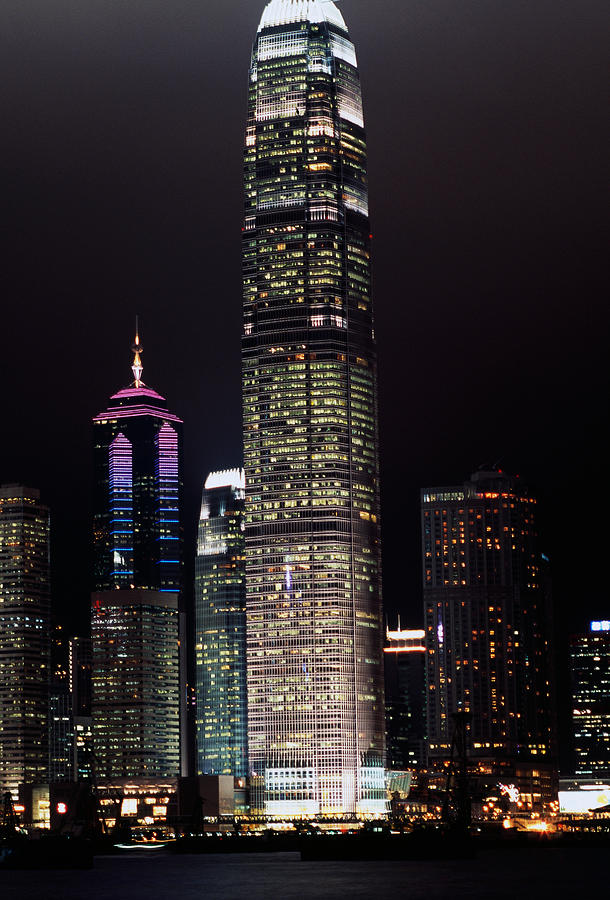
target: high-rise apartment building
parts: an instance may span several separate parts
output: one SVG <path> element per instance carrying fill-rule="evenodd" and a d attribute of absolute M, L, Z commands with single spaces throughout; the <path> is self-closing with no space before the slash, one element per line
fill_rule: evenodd
<path fill-rule="evenodd" d="M 426 766 L 426 697 L 425 682 L 426 660 L 425 633 L 424 629 L 401 629 L 399 620 L 397 629 L 386 629 L 386 643 L 384 648 L 387 756 L 388 768 L 396 771 L 407 770 Z"/>
<path fill-rule="evenodd" d="M 197 766 L 198 774 L 248 776 L 246 668 L 245 554 L 244 520 L 245 482 L 243 470 L 235 469 L 209 473 L 204 486 L 198 532 L 197 554 L 195 564 L 195 639 Z"/>
<path fill-rule="evenodd" d="M 254 805 L 271 815 L 370 814 L 384 812 L 384 729 L 377 410 L 377 368 L 370 285 L 370 249 L 364 121 L 356 54 L 341 12 L 334 3 L 321 0 L 272 0 L 264 9 L 252 51 L 245 150 L 245 216 L 243 230 L 244 325 L 242 345 L 246 492 L 246 536 L 249 752 Z"/>
<path fill-rule="evenodd" d="M 537 772 L 551 772 L 555 761 L 555 734 L 550 593 L 547 562 L 539 548 L 536 521 L 536 500 L 520 480 L 496 470 L 480 470 L 465 485 L 423 489 L 421 499 L 424 597 L 427 655 L 427 726 L 430 760 L 446 758 L 451 750 L 455 713 L 464 712 L 469 716 L 468 733 L 469 752 L 474 759 L 487 760 L 490 771 L 527 762 Z"/>
<path fill-rule="evenodd" d="M 92 709 L 98 774 L 104 777 L 158 777 L 178 775 L 180 769 L 182 613 L 180 607 L 182 568 L 182 420 L 168 411 L 166 400 L 142 382 L 141 347 L 136 334 L 133 383 L 113 396 L 107 410 L 94 418 L 94 592 L 92 596 Z"/>
<path fill-rule="evenodd" d="M 574 742 L 577 775 L 607 778 L 610 774 L 610 620 L 591 622 L 589 633 L 576 635 L 572 638 L 570 650 L 572 682 Z"/>
<path fill-rule="evenodd" d="M 16 485 L 1 485 L 0 490 L 0 796 L 9 791 L 17 798 L 19 784 L 45 781 L 48 776 L 48 742 L 47 738 L 50 668 L 50 530 L 49 509 L 41 502 L 38 490 Z"/>

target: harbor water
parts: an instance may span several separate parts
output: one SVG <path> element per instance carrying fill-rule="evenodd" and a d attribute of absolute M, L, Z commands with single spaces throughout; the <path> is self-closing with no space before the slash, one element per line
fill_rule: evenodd
<path fill-rule="evenodd" d="M 606 895 L 608 851 L 602 848 L 573 848 L 555 849 L 549 847 L 484 851 L 473 860 L 302 862 L 298 853 L 211 854 L 178 856 L 164 852 L 127 852 L 123 855 L 96 857 L 93 869 L 70 871 L 0 871 L 0 897 L 4 900 L 164 900 L 238 900 L 298 900 L 380 898 L 384 900 L 449 900 L 503 898 L 514 900 L 569 898 L 576 900 Z"/>

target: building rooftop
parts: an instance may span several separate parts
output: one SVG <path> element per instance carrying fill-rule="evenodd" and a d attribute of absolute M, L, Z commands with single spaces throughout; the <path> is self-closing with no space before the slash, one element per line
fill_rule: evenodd
<path fill-rule="evenodd" d="M 271 0 L 264 9 L 258 30 L 259 32 L 265 28 L 289 24 L 303 21 L 316 22 L 328 21 L 347 31 L 347 26 L 340 12 L 331 0 Z"/>
<path fill-rule="evenodd" d="M 5 499 L 17 499 L 40 500 L 40 494 L 39 490 L 15 483 L 0 484 L 0 498 Z"/>
<path fill-rule="evenodd" d="M 237 468 L 233 469 L 211 472 L 208 476 L 205 482 L 204 489 L 206 490 L 223 487 L 231 487 L 243 490 L 245 489 L 245 474 L 243 469 Z"/>

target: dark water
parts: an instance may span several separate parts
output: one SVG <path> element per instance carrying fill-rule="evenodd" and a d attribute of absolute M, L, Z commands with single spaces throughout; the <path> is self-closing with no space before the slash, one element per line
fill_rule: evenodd
<path fill-rule="evenodd" d="M 584 900 L 606 897 L 610 874 L 610 853 L 597 849 L 547 849 L 490 851 L 479 854 L 478 859 L 467 861 L 344 862 L 302 862 L 296 853 L 182 856 L 130 854 L 121 857 L 97 857 L 93 870 L 58 872 L 0 872 L 0 899 L 5 900 L 149 900 L 171 898 L 177 900 L 214 900 L 218 898 L 256 900 L 301 900 L 305 898 L 336 898 L 342 900 L 369 898 L 417 900 L 510 898 L 514 900 L 565 898 Z"/>

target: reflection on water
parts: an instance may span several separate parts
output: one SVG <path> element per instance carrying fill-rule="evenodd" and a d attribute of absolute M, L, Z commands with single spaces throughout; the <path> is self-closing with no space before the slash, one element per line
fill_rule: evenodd
<path fill-rule="evenodd" d="M 128 853 L 118 857 L 98 857 L 91 871 L 37 872 L 0 872 L 0 897 L 4 900 L 172 900 L 240 900 L 298 900 L 378 898 L 382 900 L 446 900 L 505 898 L 515 900 L 593 897 L 605 883 L 608 851 L 597 849 L 567 849 L 543 848 L 484 852 L 472 861 L 338 862 L 302 862 L 296 853 L 176 856 L 165 853 L 150 855 Z"/>

